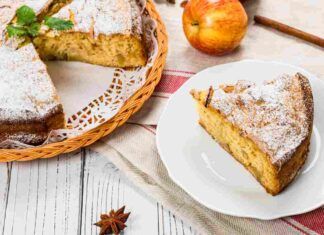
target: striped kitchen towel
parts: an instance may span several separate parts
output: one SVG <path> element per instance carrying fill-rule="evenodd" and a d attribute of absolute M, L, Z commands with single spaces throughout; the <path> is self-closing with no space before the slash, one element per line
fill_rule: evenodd
<path fill-rule="evenodd" d="M 301 215 L 269 221 L 264 221 L 253 219 L 240 218 L 224 215 L 213 211 L 200 204 L 193 199 L 171 180 L 158 154 L 155 143 L 155 137 L 156 125 L 153 125 L 157 120 L 170 95 L 184 82 L 193 74 L 188 72 L 165 70 L 163 78 L 152 98 L 132 120 L 117 130 L 111 135 L 103 139 L 91 148 L 105 156 L 114 164 L 139 188 L 169 209 L 176 215 L 181 218 L 196 229 L 200 234 L 318 234 L 324 234 L 324 208 L 320 208 L 312 212 Z"/>

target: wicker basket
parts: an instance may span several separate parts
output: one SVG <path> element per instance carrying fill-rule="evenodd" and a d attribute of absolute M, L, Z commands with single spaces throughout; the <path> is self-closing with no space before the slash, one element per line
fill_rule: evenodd
<path fill-rule="evenodd" d="M 153 0 L 147 0 L 146 8 L 152 18 L 156 20 L 157 24 L 157 28 L 158 52 L 157 57 L 152 67 L 147 76 L 147 80 L 143 87 L 139 90 L 130 98 L 113 118 L 99 126 L 79 136 L 65 140 L 65 141 L 54 143 L 38 147 L 23 149 L 0 149 L 0 162 L 21 161 L 27 161 L 42 158 L 49 158 L 63 153 L 67 153 L 89 145 L 101 138 L 107 135 L 127 121 L 129 117 L 139 110 L 147 99 L 150 97 L 161 78 L 163 68 L 166 60 L 168 40 L 165 27 L 152 1 Z"/>

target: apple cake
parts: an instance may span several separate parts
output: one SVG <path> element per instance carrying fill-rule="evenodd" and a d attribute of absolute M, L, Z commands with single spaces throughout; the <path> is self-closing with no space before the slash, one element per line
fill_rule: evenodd
<path fill-rule="evenodd" d="M 121 67 L 131 67 L 144 66 L 147 60 L 147 56 L 143 40 L 142 13 L 136 0 L 1 0 L 0 5 L 0 83 L 0 142 L 7 140 L 13 140 L 22 142 L 26 144 L 37 145 L 43 143 L 51 130 L 64 128 L 65 124 L 63 109 L 58 96 L 44 64 L 41 60 L 73 60 L 106 66 Z M 67 29 L 60 29 L 50 28 L 46 22 L 49 18 L 63 22 L 69 22 L 71 27 Z M 10 35 L 9 28 L 17 33 L 21 29 L 29 33 Z M 32 23 L 35 27 L 35 35 L 27 30 L 33 30 Z"/>
<path fill-rule="evenodd" d="M 65 124 L 63 109 L 58 96 L 51 80 L 47 72 L 45 64 L 41 61 L 35 49 L 31 43 L 17 50 L 3 46 L 0 47 L 0 142 L 7 140 L 13 140 L 22 142 L 26 144 L 36 145 L 43 143 L 51 130 L 64 128 Z"/>
<path fill-rule="evenodd" d="M 44 24 L 40 35 L 32 40 L 41 58 L 45 60 L 65 60 L 80 61 L 104 66 L 123 67 L 134 67 L 146 65 L 147 57 L 145 47 L 142 39 L 143 35 L 141 13 L 138 5 L 135 0 L 94 0 L 62 1 L 53 4 L 50 8 L 50 14 L 56 11 L 59 11 L 52 16 L 61 19 L 73 21 L 73 29 L 65 31 L 50 30 Z M 63 8 L 59 9 L 63 4 Z"/>
<path fill-rule="evenodd" d="M 313 123 L 313 98 L 310 84 L 307 78 L 298 72 L 294 75 L 285 75 L 258 86 L 248 81 L 239 81 L 234 85 L 221 85 L 218 89 L 211 88 L 207 91 L 192 90 L 191 93 L 197 104 L 200 124 L 216 141 L 251 173 L 270 194 L 277 195 L 292 181 L 304 163 L 308 153 Z"/>

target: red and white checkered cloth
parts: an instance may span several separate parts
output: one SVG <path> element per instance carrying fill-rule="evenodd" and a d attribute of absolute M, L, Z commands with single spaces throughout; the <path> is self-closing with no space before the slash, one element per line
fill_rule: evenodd
<path fill-rule="evenodd" d="M 169 5 L 165 3 L 160 3 L 156 5 L 166 24 L 170 39 L 169 46 L 169 54 L 166 67 L 161 81 L 150 100 L 144 106 L 140 112 L 131 118 L 129 122 L 92 147 L 96 151 L 100 152 L 122 170 L 131 181 L 149 195 L 154 198 L 178 216 L 191 225 L 201 234 L 324 234 L 324 208 L 320 208 L 314 211 L 301 215 L 288 217 L 270 221 L 265 221 L 227 216 L 213 211 L 205 207 L 194 200 L 170 179 L 157 151 L 155 144 L 155 132 L 157 123 L 161 113 L 169 97 L 174 92 L 195 73 L 207 67 L 223 63 L 247 59 L 277 60 L 303 67 L 320 77 L 324 78 L 324 54 L 321 48 L 306 43 L 282 34 L 257 26 L 250 22 L 248 33 L 240 48 L 233 53 L 223 57 L 215 57 L 203 54 L 190 47 L 183 34 L 181 21 L 182 9 L 177 5 Z M 318 35 L 324 35 L 324 19 L 323 15 L 324 1 L 320 0 L 296 0 L 284 1 L 264 0 L 260 1 L 254 0 L 247 0 L 246 8 L 249 15 L 258 14 L 270 17 Z"/>

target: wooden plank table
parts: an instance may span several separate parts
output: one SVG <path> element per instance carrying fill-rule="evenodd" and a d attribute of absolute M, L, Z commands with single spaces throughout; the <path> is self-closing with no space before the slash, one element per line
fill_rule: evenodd
<path fill-rule="evenodd" d="M 108 212 L 111 208 L 116 209 L 126 204 L 126 211 L 131 211 L 131 215 L 127 223 L 125 234 L 195 234 L 192 228 L 188 226 L 157 202 L 149 198 L 124 177 L 122 173 L 106 158 L 92 151 L 86 149 L 82 149 L 76 152 L 49 159 L 44 159 L 26 162 L 0 163 L 0 234 L 6 235 L 15 234 L 99 234 L 99 229 L 92 224 L 99 220 L 100 213 Z"/>

